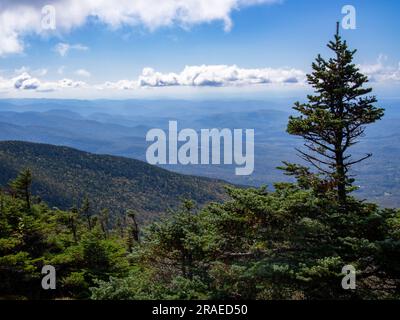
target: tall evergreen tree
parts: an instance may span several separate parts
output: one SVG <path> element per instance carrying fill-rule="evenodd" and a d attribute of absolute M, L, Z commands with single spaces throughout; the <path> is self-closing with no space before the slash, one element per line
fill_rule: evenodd
<path fill-rule="evenodd" d="M 10 183 L 10 186 L 13 193 L 17 198 L 25 200 L 26 206 L 29 211 L 31 208 L 31 190 L 30 192 L 32 181 L 32 174 L 30 170 L 31 169 L 26 169 L 21 172 L 20 173 L 15 180 Z"/>
<path fill-rule="evenodd" d="M 128 245 L 130 250 L 131 250 L 134 242 L 139 244 L 139 227 L 137 221 L 137 214 L 136 212 L 132 210 L 128 210 L 127 215 L 129 219 L 128 234 Z"/>
<path fill-rule="evenodd" d="M 87 196 L 85 196 L 82 206 L 80 210 L 81 216 L 86 220 L 87 224 L 88 230 L 91 231 L 93 227 L 91 209 L 89 200 Z"/>
<path fill-rule="evenodd" d="M 109 227 L 110 217 L 110 213 L 108 209 L 104 209 L 102 210 L 101 210 L 99 218 L 100 226 L 105 238 L 107 238 L 109 234 Z"/>
<path fill-rule="evenodd" d="M 74 242 L 77 243 L 78 241 L 77 230 L 78 232 L 78 218 L 79 216 L 78 211 L 74 206 L 68 214 L 68 218 L 67 216 L 68 221 L 68 225 L 70 229 L 73 236 Z"/>
<path fill-rule="evenodd" d="M 371 153 L 355 160 L 348 152 L 350 147 L 356 144 L 359 138 L 364 135 L 365 125 L 373 123 L 383 117 L 384 110 L 373 105 L 377 102 L 376 96 L 367 96 L 373 89 L 363 87 L 368 81 L 368 77 L 362 74 L 353 61 L 356 50 L 350 50 L 346 42 L 339 36 L 339 24 L 333 41 L 329 42 L 328 47 L 335 55 L 327 61 L 319 54 L 312 66 L 313 72 L 307 76 L 308 82 L 315 90 L 315 94 L 308 96 L 308 103 L 296 103 L 294 109 L 300 112 L 300 116 L 290 117 L 287 131 L 291 134 L 303 137 L 305 142 L 306 151 L 298 150 L 302 158 L 316 168 L 319 173 L 327 178 L 336 192 L 339 203 L 345 208 L 347 195 L 354 180 L 349 173 L 350 167 L 370 157 Z"/>

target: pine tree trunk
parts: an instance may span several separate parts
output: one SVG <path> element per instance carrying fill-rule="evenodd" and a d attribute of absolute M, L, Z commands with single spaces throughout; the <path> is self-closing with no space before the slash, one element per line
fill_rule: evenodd
<path fill-rule="evenodd" d="M 343 156 L 343 152 L 339 150 L 336 154 L 336 170 L 337 178 L 336 176 L 337 190 L 337 195 L 339 204 L 344 208 L 346 205 L 347 196 L 346 189 L 346 176 L 345 172 Z"/>
<path fill-rule="evenodd" d="M 93 231 L 92 230 L 91 218 L 89 214 L 87 214 L 86 217 L 89 231 Z"/>
<path fill-rule="evenodd" d="M 25 191 L 25 199 L 28 211 L 29 210 L 31 209 L 30 193 L 29 190 L 29 186 L 26 186 Z"/>

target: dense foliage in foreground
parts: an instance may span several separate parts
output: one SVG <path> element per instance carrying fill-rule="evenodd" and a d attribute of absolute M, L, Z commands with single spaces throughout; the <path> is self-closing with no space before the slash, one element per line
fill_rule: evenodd
<path fill-rule="evenodd" d="M 297 174 L 298 183 L 277 185 L 273 193 L 264 189 L 227 189 L 231 199 L 222 204 L 212 204 L 198 211 L 192 202 L 186 200 L 181 208 L 163 220 L 153 223 L 139 232 L 133 211 L 111 224 L 106 210 L 95 214 L 87 200 L 80 208 L 64 211 L 49 208 L 43 203 L 27 195 L 29 179 L 23 173 L 11 186 L 11 192 L 2 192 L 0 202 L 0 296 L 4 298 L 75 298 L 112 299 L 342 299 L 353 298 L 366 299 L 400 298 L 400 211 L 385 209 L 350 198 L 346 214 L 340 211 L 334 192 L 326 191 L 318 178 L 302 168 L 292 168 Z M 44 291 L 41 287 L 41 267 L 46 264 L 53 265 L 57 271 L 57 290 Z M 353 265 L 357 271 L 357 290 L 344 290 L 341 285 L 344 265 Z"/>
<path fill-rule="evenodd" d="M 93 284 L 95 279 L 107 279 L 110 275 L 121 276 L 128 270 L 127 249 L 123 238 L 108 230 L 107 226 L 109 217 L 108 212 L 105 210 L 92 217 L 86 200 L 80 209 L 73 208 L 69 211 L 62 211 L 56 208 L 51 209 L 37 198 L 32 198 L 29 192 L 30 178 L 30 172 L 25 170 L 11 185 L 11 190 L 6 193 L 0 193 L 0 298 L 32 298 L 30 299 L 61 297 L 89 298 L 89 286 Z M 57 291 L 52 293 L 43 290 L 41 284 L 42 276 L 41 271 L 43 266 L 51 264 L 56 268 L 57 276 Z"/>
<path fill-rule="evenodd" d="M 251 189 L 246 190 L 228 189 L 232 199 L 222 205 L 214 204 L 194 214 L 190 202 L 164 222 L 153 224 L 147 231 L 143 243 L 133 250 L 134 268 L 128 277 L 113 277 L 107 282 L 101 281 L 99 287 L 92 290 L 94 299 L 109 299 L 174 298 L 181 299 L 299 299 L 394 298 L 399 297 L 400 263 L 400 212 L 393 210 L 381 210 L 374 205 L 362 203 L 352 199 L 346 217 L 338 213 L 338 205 L 331 193 L 323 194 L 309 185 L 280 184 L 275 192 Z M 340 283 L 343 277 L 341 271 L 344 265 L 353 265 L 357 271 L 357 291 L 344 291 Z"/>

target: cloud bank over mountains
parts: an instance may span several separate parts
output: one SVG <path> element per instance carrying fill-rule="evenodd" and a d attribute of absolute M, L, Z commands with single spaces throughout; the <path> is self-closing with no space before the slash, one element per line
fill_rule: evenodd
<path fill-rule="evenodd" d="M 245 69 L 234 65 L 230 66 L 226 65 L 203 65 L 199 66 L 186 66 L 181 73 L 163 73 L 155 71 L 153 68 L 144 68 L 141 75 L 135 80 L 120 80 L 115 82 L 109 81 L 102 84 L 89 84 L 82 81 L 76 81 L 69 79 L 64 79 L 57 81 L 45 81 L 31 75 L 26 67 L 19 70 L 23 73 L 9 79 L 0 78 L 0 88 L 8 90 L 23 90 L 54 91 L 59 89 L 72 88 L 83 88 L 101 90 L 107 89 L 122 90 L 130 90 L 143 88 L 172 87 L 240 87 L 260 85 L 278 84 L 283 85 L 304 85 L 305 81 L 305 73 L 299 69 L 279 68 Z M 75 72 L 75 75 L 87 78 L 91 76 L 90 72 L 84 69 L 80 69 Z"/>
<path fill-rule="evenodd" d="M 123 79 L 116 81 L 107 81 L 103 83 L 88 83 L 84 81 L 78 81 L 66 78 L 54 81 L 47 81 L 39 78 L 47 75 L 47 69 L 32 70 L 23 67 L 15 71 L 16 75 L 8 78 L 0 77 L 0 88 L 1 92 L 14 91 L 28 91 L 47 92 L 68 89 L 83 89 L 100 91 L 105 90 L 138 90 L 144 88 L 183 87 L 217 87 L 266 87 L 271 86 L 298 87 L 306 87 L 306 72 L 302 70 L 293 68 L 242 68 L 235 65 L 200 65 L 198 66 L 187 66 L 180 72 L 163 73 L 148 67 L 143 69 L 142 73 L 135 79 Z M 371 82 L 388 83 L 400 83 L 400 63 L 396 66 L 390 65 L 386 63 L 387 58 L 383 55 L 378 58 L 376 63 L 365 65 L 359 65 L 360 70 L 369 77 Z M 75 76 L 87 79 L 91 77 L 91 73 L 84 69 L 79 69 L 74 72 Z"/>
<path fill-rule="evenodd" d="M 90 88 L 85 82 L 81 81 L 76 81 L 69 79 L 63 79 L 56 81 L 42 81 L 27 72 L 24 72 L 18 76 L 7 79 L 0 76 L 0 89 L 2 92 L 17 91 L 24 91 L 26 90 L 31 91 L 44 92 L 55 91 L 60 89 L 75 88 Z"/>
<path fill-rule="evenodd" d="M 305 78 L 305 73 L 301 70 L 285 68 L 272 69 L 274 68 L 252 69 L 248 69 L 240 68 L 235 65 L 230 66 L 226 65 L 203 65 L 199 66 L 186 66 L 180 74 L 172 73 L 165 74 L 158 72 L 151 68 L 145 68 L 138 80 L 138 85 L 142 87 L 188 86 L 210 86 L 214 87 L 227 86 L 243 86 L 274 83 L 290 83 L 294 84 L 304 82 Z"/>

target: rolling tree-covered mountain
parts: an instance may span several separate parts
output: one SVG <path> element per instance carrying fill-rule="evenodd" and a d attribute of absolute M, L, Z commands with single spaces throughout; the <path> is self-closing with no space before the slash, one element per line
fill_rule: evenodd
<path fill-rule="evenodd" d="M 15 178 L 20 171 L 25 168 L 30 168 L 33 175 L 32 193 L 52 205 L 64 209 L 76 206 L 80 206 L 84 198 L 88 197 L 92 205 L 92 209 L 98 211 L 106 208 L 113 213 L 122 213 L 128 210 L 135 210 L 141 213 L 141 220 L 147 220 L 168 208 L 175 208 L 183 198 L 192 199 L 200 205 L 212 201 L 219 201 L 225 197 L 224 182 L 216 180 L 178 174 L 153 166 L 141 161 L 120 157 L 93 154 L 66 147 L 15 141 L 0 142 L 0 186 L 6 186 L 8 181 Z"/>

